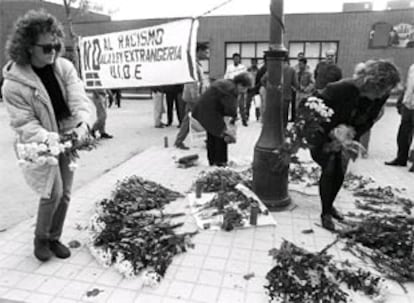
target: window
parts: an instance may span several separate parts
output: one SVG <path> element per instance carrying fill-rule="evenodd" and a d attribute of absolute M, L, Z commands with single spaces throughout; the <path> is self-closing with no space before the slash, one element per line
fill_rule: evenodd
<path fill-rule="evenodd" d="M 241 57 L 241 63 L 248 68 L 251 64 L 251 59 L 256 58 L 258 62 L 258 66 L 262 65 L 263 61 L 264 51 L 267 51 L 269 49 L 268 42 L 230 42 L 225 44 L 225 66 L 224 71 L 228 65 L 233 63 L 232 56 L 235 53 L 239 53 Z"/>
<path fill-rule="evenodd" d="M 298 61 L 298 53 L 303 52 L 306 59 L 312 71 L 316 67 L 317 63 L 324 58 L 325 58 L 325 54 L 327 50 L 335 50 L 336 54 L 336 60 L 338 56 L 339 41 L 290 41 L 289 44 L 289 59 L 292 66 L 296 65 Z"/>

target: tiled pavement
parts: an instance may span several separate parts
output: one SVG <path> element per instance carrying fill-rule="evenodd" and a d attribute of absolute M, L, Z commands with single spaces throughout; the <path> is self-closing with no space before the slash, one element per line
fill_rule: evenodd
<path fill-rule="evenodd" d="M 32 256 L 33 219 L 25 221 L 0 235 L 0 303 L 9 300 L 40 303 L 45 302 L 126 302 L 143 303 L 214 302 L 231 303 L 235 302 L 252 303 L 268 302 L 263 287 L 265 283 L 265 275 L 271 268 L 272 262 L 267 253 L 270 248 L 279 246 L 283 239 L 290 240 L 310 250 L 319 250 L 334 239 L 334 235 L 319 227 L 319 204 L 318 197 L 314 195 L 304 195 L 294 191 L 290 191 L 294 207 L 282 212 L 272 213 L 279 224 L 275 227 L 261 227 L 229 232 L 213 231 L 203 231 L 194 237 L 195 249 L 176 257 L 168 270 L 164 279 L 158 287 L 154 289 L 142 286 L 141 279 L 128 280 L 121 277 L 115 270 L 102 268 L 91 256 L 86 247 L 88 236 L 85 228 L 93 212 L 94 202 L 108 196 L 117 179 L 135 174 L 156 181 L 170 188 L 183 192 L 188 191 L 196 175 L 203 169 L 207 169 L 204 149 L 198 148 L 185 152 L 172 148 L 154 147 L 137 156 L 80 189 L 74 193 L 64 232 L 63 241 L 78 240 L 83 244 L 80 248 L 72 249 L 73 256 L 67 260 L 54 259 L 42 264 Z M 352 170 L 358 173 L 371 175 L 384 182 L 392 181 L 392 185 L 407 187 L 407 195 L 414 193 L 408 186 L 412 183 L 413 175 L 401 169 L 388 170 L 381 164 L 384 159 L 374 153 L 377 148 L 373 148 L 370 158 L 352 166 Z M 230 157 L 240 164 L 248 164 L 252 158 L 253 147 L 258 137 L 260 124 L 252 122 L 249 127 L 240 129 L 239 143 L 230 147 Z M 389 283 L 389 295 L 386 302 L 405 303 L 414 302 L 414 284 L 406 285 L 409 291 L 406 295 L 396 284 Z M 177 157 L 197 151 L 201 157 L 199 166 L 186 169 L 177 168 L 175 161 Z M 352 202 L 348 193 L 342 191 L 337 203 L 341 209 L 352 209 Z M 340 250 L 339 245 L 329 250 L 337 259 L 350 258 L 347 254 Z M 188 212 L 188 208 L 184 199 L 173 204 L 172 209 Z M 194 229 L 194 222 L 189 215 L 186 220 L 186 228 Z M 302 230 L 313 228 L 314 234 L 302 234 Z M 248 280 L 242 276 L 254 272 L 254 277 Z M 95 296 L 87 296 L 88 292 L 94 290 L 99 294 Z M 369 302 L 359 298 L 355 302 Z M 374 146 L 378 145 L 374 137 Z"/>

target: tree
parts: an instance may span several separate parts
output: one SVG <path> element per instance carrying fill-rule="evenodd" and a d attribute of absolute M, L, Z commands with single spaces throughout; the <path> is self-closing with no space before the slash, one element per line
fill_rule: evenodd
<path fill-rule="evenodd" d="M 79 72 L 80 68 L 78 50 L 79 46 L 78 45 L 78 36 L 75 31 L 73 25 L 73 21 L 76 16 L 84 14 L 92 11 L 104 13 L 104 7 L 97 3 L 90 0 L 62 0 L 65 12 L 66 22 L 68 29 L 70 40 L 72 44 L 73 51 L 71 59 Z M 108 14 L 112 14 L 116 11 L 109 11 Z"/>

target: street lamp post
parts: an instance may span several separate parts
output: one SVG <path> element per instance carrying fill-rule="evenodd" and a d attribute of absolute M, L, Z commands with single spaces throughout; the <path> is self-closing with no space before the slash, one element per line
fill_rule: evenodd
<path fill-rule="evenodd" d="M 253 173 L 253 190 L 266 205 L 271 210 L 277 210 L 289 205 L 291 201 L 288 192 L 288 167 L 285 167 L 281 170 L 274 169 L 279 160 L 273 151 L 277 148 L 281 146 L 284 141 L 283 114 L 282 72 L 283 60 L 287 53 L 287 51 L 283 44 L 283 0 L 271 0 L 270 11 L 270 33 L 269 50 L 265 53 L 268 77 L 266 88 L 266 96 L 263 118 L 263 124 L 261 133 L 254 150 Z"/>

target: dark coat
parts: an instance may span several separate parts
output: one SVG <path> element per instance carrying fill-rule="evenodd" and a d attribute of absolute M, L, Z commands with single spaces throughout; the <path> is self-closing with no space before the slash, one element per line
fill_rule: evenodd
<path fill-rule="evenodd" d="M 314 75 L 315 81 L 315 88 L 317 89 L 321 89 L 325 88 L 328 83 L 339 81 L 342 77 L 342 72 L 340 68 L 335 64 L 331 64 L 324 61 L 318 63 L 315 69 Z"/>
<path fill-rule="evenodd" d="M 236 86 L 232 80 L 217 80 L 201 95 L 193 110 L 192 115 L 205 128 L 207 132 L 217 137 L 221 137 L 226 129 L 226 125 L 223 118 L 225 116 L 237 117 L 237 95 L 238 97 Z"/>
<path fill-rule="evenodd" d="M 329 122 L 321 124 L 323 131 L 318 132 L 313 134 L 307 138 L 308 142 L 317 149 L 322 148 L 324 144 L 331 141 L 329 135 L 330 131 L 341 124 L 353 127 L 356 132 L 355 140 L 359 140 L 361 136 L 372 127 L 382 108 L 389 96 L 386 96 L 381 99 L 375 100 L 371 100 L 362 96 L 358 88 L 351 79 L 345 79 L 340 81 L 328 84 L 327 86 L 317 97 L 323 99 L 325 104 L 332 109 L 334 113 Z"/>

